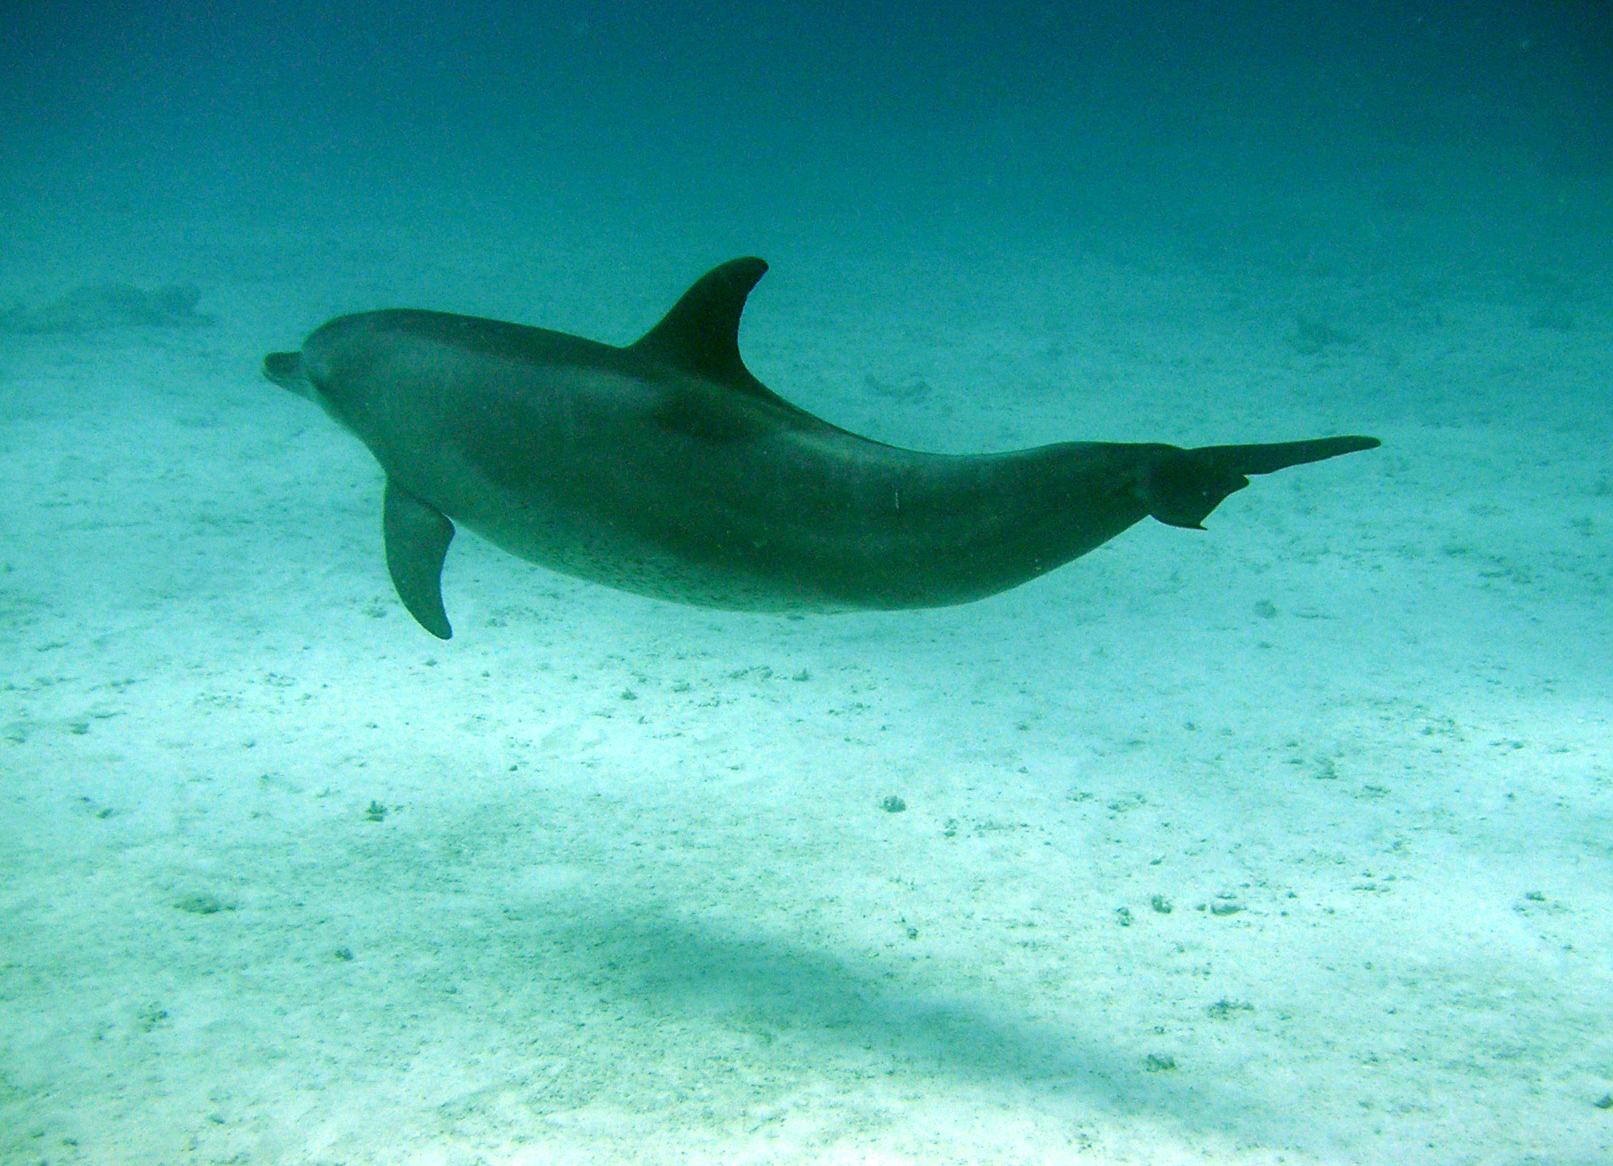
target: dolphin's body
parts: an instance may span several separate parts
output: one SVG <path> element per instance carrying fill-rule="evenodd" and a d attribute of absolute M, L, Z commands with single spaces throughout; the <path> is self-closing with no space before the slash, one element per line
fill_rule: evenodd
<path fill-rule="evenodd" d="M 694 605 L 771 612 L 821 612 L 917 608 L 964 603 L 1012 588 L 1092 550 L 1147 516 L 1192 529 L 1252 475 L 1378 446 L 1374 438 L 1350 436 L 1281 444 L 1179 448 L 1162 444 L 1064 443 L 1002 454 L 954 456 L 909 451 L 862 438 L 812 416 L 775 395 L 748 372 L 738 352 L 738 323 L 747 295 L 767 268 L 758 258 L 723 264 L 699 280 L 656 327 L 633 345 L 618 347 L 533 327 L 427 311 L 391 310 L 338 317 L 312 333 L 299 353 L 272 353 L 263 364 L 268 379 L 315 401 L 368 446 L 386 473 L 384 524 L 387 562 L 400 599 L 425 629 L 443 639 L 452 635 L 439 591 L 442 564 L 457 521 L 522 559 L 616 588 Z"/>

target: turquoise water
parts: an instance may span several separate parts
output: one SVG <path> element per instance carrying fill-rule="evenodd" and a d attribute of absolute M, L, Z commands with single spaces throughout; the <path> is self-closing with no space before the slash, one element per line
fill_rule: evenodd
<path fill-rule="evenodd" d="M 218 6 L 159 13 L 68 4 L 12 18 L 0 127 L 0 1161 L 23 1163 L 1600 1163 L 1613 1144 L 1613 963 L 1609 391 L 1613 375 L 1613 31 L 1594 7 L 1028 6 L 1019 9 L 579 5 Z M 339 313 L 405 305 L 496 317 L 628 343 L 710 265 L 746 253 L 770 260 L 740 332 L 747 364 L 771 389 L 839 426 L 906 447 L 969 454 L 1073 439 L 1206 445 L 1370 432 L 1384 448 L 1255 480 L 1192 533 L 1149 522 L 1026 587 L 959 609 L 787 619 L 682 608 L 549 574 L 462 534 L 443 580 L 456 638 L 439 644 L 402 611 L 386 578 L 375 461 L 317 410 L 261 379 L 259 363 Z"/>

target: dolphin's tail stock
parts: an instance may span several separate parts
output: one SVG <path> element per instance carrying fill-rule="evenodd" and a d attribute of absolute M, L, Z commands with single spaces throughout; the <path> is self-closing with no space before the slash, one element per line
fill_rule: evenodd
<path fill-rule="evenodd" d="M 1361 436 L 1342 436 L 1315 440 L 1272 444 L 1213 446 L 1194 449 L 1169 449 L 1147 470 L 1142 489 L 1148 512 L 1160 522 L 1179 527 L 1202 530 L 1202 521 L 1230 494 L 1248 485 L 1248 474 L 1262 474 L 1380 446 L 1379 439 Z"/>

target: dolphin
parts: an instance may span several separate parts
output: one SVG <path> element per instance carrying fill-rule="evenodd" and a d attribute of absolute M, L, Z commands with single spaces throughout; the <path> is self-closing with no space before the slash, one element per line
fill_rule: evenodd
<path fill-rule="evenodd" d="M 911 451 L 864 438 L 818 418 L 773 393 L 748 371 L 739 353 L 738 328 L 745 301 L 768 265 L 750 256 L 722 264 L 698 280 L 653 329 L 625 348 L 529 326 L 424 310 L 385 310 L 342 316 L 316 329 L 297 352 L 272 353 L 262 366 L 268 380 L 315 402 L 368 447 L 386 474 L 383 521 L 386 563 L 400 600 L 426 631 L 445 640 L 452 634 L 441 593 L 441 570 L 458 522 L 521 559 L 622 590 L 698 606 L 777 613 L 912 609 L 966 603 L 1018 586 L 1104 544 L 1145 517 L 1192 530 L 1248 477 L 1379 446 L 1372 437 L 1341 436 L 1286 443 L 1185 448 L 1155 443 L 1066 442 L 1005 453 L 950 455 Z"/>

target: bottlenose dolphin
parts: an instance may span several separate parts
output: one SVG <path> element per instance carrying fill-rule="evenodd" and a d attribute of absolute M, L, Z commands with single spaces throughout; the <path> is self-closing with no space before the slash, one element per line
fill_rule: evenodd
<path fill-rule="evenodd" d="M 914 452 L 856 436 L 790 404 L 752 377 L 739 355 L 738 326 L 747 296 L 768 267 L 755 257 L 721 264 L 696 282 L 657 325 L 625 348 L 529 326 L 422 310 L 384 310 L 334 318 L 310 335 L 300 353 L 273 353 L 263 363 L 268 380 L 313 400 L 368 446 L 386 474 L 383 524 L 387 565 L 403 606 L 435 637 L 452 636 L 440 591 L 441 569 L 458 521 L 520 559 L 620 589 L 693 605 L 767 612 L 829 612 L 918 608 L 965 603 L 1017 586 L 1088 552 L 1149 515 L 1166 524 L 1195 529 L 1222 500 L 1256 475 L 1378 446 L 1374 437 L 1345 436 L 1276 444 L 1180 448 L 1165 444 L 1063 443 L 1005 453 L 965 456 Z"/>

